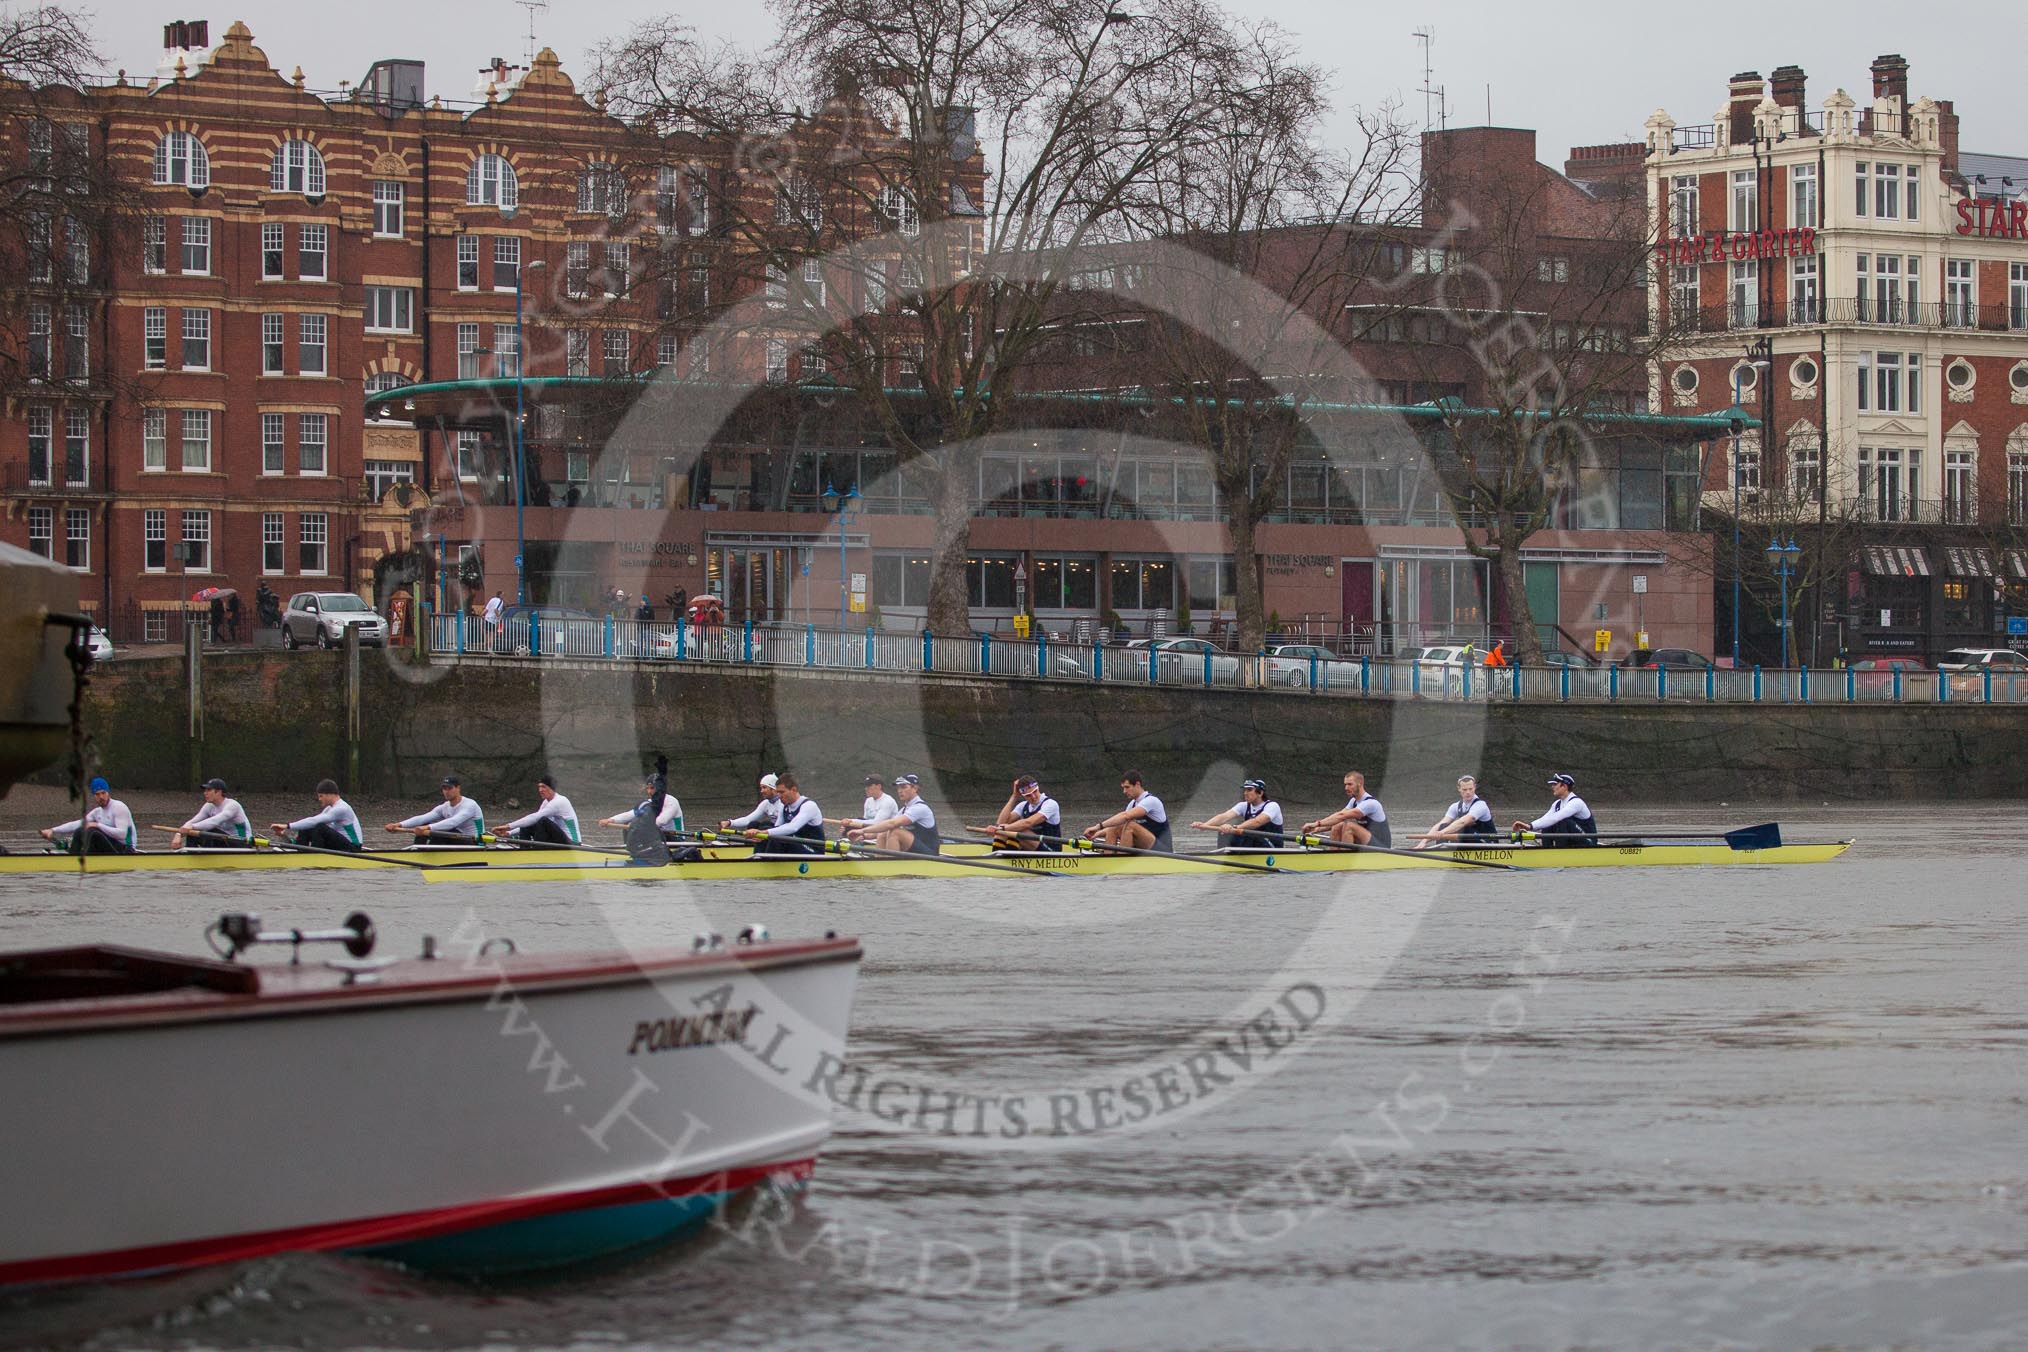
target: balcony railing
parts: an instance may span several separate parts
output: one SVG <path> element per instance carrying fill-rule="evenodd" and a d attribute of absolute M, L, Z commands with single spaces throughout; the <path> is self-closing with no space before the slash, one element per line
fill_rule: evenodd
<path fill-rule="evenodd" d="M 1687 316 L 1689 331 L 1703 333 L 1826 325 L 2005 333 L 2028 332 L 2028 304 L 1980 304 L 1959 300 L 1914 302 L 1870 297 L 1822 298 L 1777 297 L 1770 303 L 1747 302 L 1705 307 Z"/>
<path fill-rule="evenodd" d="M 106 496 L 105 490 L 90 483 L 90 465 L 65 465 L 61 461 L 51 466 L 39 466 L 26 462 L 17 461 L 0 466 L 0 486 L 7 494 L 17 496 L 63 498 L 94 498 Z"/>

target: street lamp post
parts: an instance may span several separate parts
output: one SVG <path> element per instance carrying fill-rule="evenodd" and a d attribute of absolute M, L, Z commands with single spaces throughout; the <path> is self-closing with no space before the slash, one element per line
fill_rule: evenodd
<path fill-rule="evenodd" d="M 517 604 L 526 604 L 527 598 L 525 556 L 525 505 L 526 491 L 525 468 L 524 393 L 525 347 L 523 336 L 523 290 L 525 273 L 546 267 L 545 260 L 534 260 L 516 272 L 515 297 L 515 387 L 514 458 L 517 542 L 515 561 L 517 580 Z"/>
<path fill-rule="evenodd" d="M 1740 499 L 1742 474 L 1741 457 L 1741 441 L 1744 423 L 1744 410 L 1742 405 L 1741 376 L 1745 370 L 1772 371 L 1772 340 L 1764 337 L 1755 341 L 1748 349 L 1746 362 L 1733 370 L 1733 386 L 1731 476 L 1733 493 L 1734 577 L 1732 615 L 1732 666 L 1737 671 L 1741 660 L 1741 538 Z M 1762 427 L 1762 445 L 1765 449 L 1765 427 Z"/>
<path fill-rule="evenodd" d="M 1786 669 L 1789 653 L 1789 617 L 1788 584 L 1793 571 L 1792 560 L 1803 551 L 1791 538 L 1785 545 L 1778 540 L 1772 541 L 1765 551 L 1769 559 L 1771 567 L 1779 578 L 1781 587 L 1781 617 L 1780 628 L 1782 644 L 1782 668 Z"/>
<path fill-rule="evenodd" d="M 820 497 L 835 508 L 837 516 L 839 547 L 839 585 L 840 589 L 839 628 L 841 633 L 847 628 L 848 604 L 847 596 L 846 529 L 849 519 L 849 506 L 861 498 L 855 483 L 842 495 L 828 482 Z"/>

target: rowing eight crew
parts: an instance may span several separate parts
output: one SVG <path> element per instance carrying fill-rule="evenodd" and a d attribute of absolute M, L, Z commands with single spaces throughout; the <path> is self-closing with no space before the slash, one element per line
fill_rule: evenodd
<path fill-rule="evenodd" d="M 939 855 L 942 845 L 935 812 L 923 799 L 918 775 L 896 777 L 899 802 L 885 793 L 882 776 L 868 775 L 861 817 L 841 820 L 849 839 L 903 853 Z M 826 820 L 816 802 L 800 792 L 793 774 L 762 775 L 759 804 L 747 815 L 719 823 L 774 853 L 821 854 Z M 1089 836 L 1100 846 L 1169 852 L 1175 848 L 1166 807 L 1135 770 L 1119 782 L 1127 806 L 1090 827 Z M 993 849 L 1062 849 L 1062 809 L 1032 775 L 1021 775 L 991 829 Z M 107 780 L 96 778 L 90 784 L 94 805 L 82 818 L 40 832 L 76 852 L 135 853 L 134 817 L 125 803 L 112 798 Z M 462 779 L 453 773 L 441 781 L 443 802 L 428 812 L 385 825 L 387 832 L 410 832 L 418 844 L 472 846 L 486 838 L 483 808 L 463 793 Z M 1219 847 L 1281 848 L 1286 838 L 1282 808 L 1268 796 L 1266 780 L 1246 779 L 1240 803 L 1192 827 L 1219 831 Z M 1300 833 L 1328 832 L 1332 843 L 1389 848 L 1393 842 L 1385 808 L 1369 791 L 1361 771 L 1345 773 L 1346 807 L 1299 827 Z M 214 778 L 203 784 L 204 808 L 173 832 L 177 847 L 243 848 L 252 843 L 249 820 L 223 780 Z M 309 848 L 356 852 L 362 849 L 359 818 L 327 778 L 315 789 L 321 810 L 297 821 L 272 823 L 273 832 Z M 1553 800 L 1548 811 L 1533 821 L 1515 820 L 1514 832 L 1532 831 L 1549 844 L 1593 843 L 1597 825 L 1572 776 L 1559 772 L 1547 781 Z M 571 803 L 547 773 L 537 781 L 538 808 L 503 828 L 508 840 L 566 846 L 583 843 L 579 822 Z M 1473 775 L 1458 778 L 1459 796 L 1414 847 L 1497 840 L 1490 804 L 1479 795 Z M 653 834 L 665 840 L 684 831 L 681 806 L 660 769 L 645 780 L 646 798 L 631 811 L 600 820 L 602 825 Z"/>

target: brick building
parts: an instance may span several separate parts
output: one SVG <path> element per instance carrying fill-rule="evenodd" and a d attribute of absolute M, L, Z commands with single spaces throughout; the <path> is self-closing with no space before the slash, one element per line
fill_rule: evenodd
<path fill-rule="evenodd" d="M 1735 75 L 1713 123 L 1680 126 L 1663 110 L 1647 120 L 1646 180 L 1650 203 L 1664 227 L 1650 294 L 1654 313 L 1690 334 L 1680 352 L 1654 373 L 1657 407 L 1709 413 L 1738 402 L 1765 418 L 1771 434 L 1742 437 L 1739 456 L 1714 456 L 1706 489 L 1728 509 L 1736 485 L 1746 523 L 1823 553 L 1797 635 L 1802 655 L 1935 655 L 1953 646 L 2005 644 L 2008 610 L 2019 611 L 2028 558 L 2016 529 L 2028 521 L 2028 159 L 1962 152 L 1958 118 L 1950 101 L 1911 97 L 1907 62 L 1890 54 L 1872 62 L 1870 98 L 1861 103 L 1840 89 L 1812 109 L 1800 67 Z"/>
<path fill-rule="evenodd" d="M 765 217 L 727 147 L 629 129 L 586 101 L 547 49 L 526 70 L 496 62 L 464 103 L 427 95 L 420 63 L 377 62 L 357 87 L 323 95 L 277 70 L 239 22 L 212 46 L 204 23 L 170 24 L 158 75 L 85 90 L 61 117 L 91 128 L 114 174 L 146 188 L 136 219 L 88 260 L 89 297 L 51 318 L 49 305 L 28 301 L 26 381 L 0 430 L 0 471 L 8 497 L 0 538 L 73 564 L 84 602 L 143 639 L 168 631 L 162 618 L 201 587 L 374 590 L 376 564 L 406 554 L 421 510 L 506 473 L 503 428 L 425 431 L 363 416 L 366 395 L 418 382 L 514 376 L 525 343 L 529 375 L 600 381 L 682 361 L 713 370 L 714 354 L 693 339 L 709 309 L 765 283 L 735 257 L 719 219 L 728 203 Z M 580 462 L 552 444 L 553 466 L 531 465 L 529 483 L 572 488 Z M 728 373 L 767 359 L 776 345 L 759 339 L 714 356 Z M 848 216 L 838 229 L 872 229 Z"/>

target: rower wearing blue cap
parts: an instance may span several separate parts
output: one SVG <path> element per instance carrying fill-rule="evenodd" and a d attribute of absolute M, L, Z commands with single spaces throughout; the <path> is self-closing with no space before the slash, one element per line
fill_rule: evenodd
<path fill-rule="evenodd" d="M 1573 776 L 1558 772 L 1547 781 L 1553 797 L 1552 805 L 1546 813 L 1532 822 L 1516 820 L 1512 825 L 1516 832 L 1532 830 L 1540 837 L 1542 845 L 1596 845 L 1596 822 L 1586 802 L 1575 793 Z"/>
<path fill-rule="evenodd" d="M 1231 808 L 1205 821 L 1191 824 L 1195 829 L 1220 831 L 1217 843 L 1220 849 L 1237 847 L 1280 848 L 1284 845 L 1284 818 L 1280 804 L 1268 798 L 1268 787 L 1265 779 L 1249 778 L 1242 784 L 1242 799 Z"/>
<path fill-rule="evenodd" d="M 68 852 L 82 854 L 134 854 L 136 850 L 136 830 L 132 814 L 127 805 L 111 796 L 108 781 L 101 777 L 90 780 L 89 790 L 93 806 L 79 819 L 39 831 L 43 839 L 55 842 L 60 838 Z"/>

